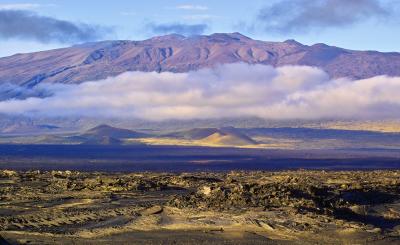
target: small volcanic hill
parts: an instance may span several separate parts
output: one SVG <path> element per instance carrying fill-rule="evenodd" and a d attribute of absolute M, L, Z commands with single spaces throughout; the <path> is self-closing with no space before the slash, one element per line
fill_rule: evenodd
<path fill-rule="evenodd" d="M 173 137 L 186 139 L 191 140 L 199 140 L 207 137 L 215 133 L 219 133 L 219 129 L 215 128 L 195 128 L 193 129 L 192 129 L 184 131 L 176 132 L 166 135 L 168 137 Z"/>
<path fill-rule="evenodd" d="M 135 138 L 139 138 L 148 137 L 148 135 L 146 134 L 134 131 L 131 130 L 118 128 L 107 125 L 100 125 L 88 130 L 83 134 L 81 136 L 89 138 L 105 138 L 112 139 L 110 138 L 118 139 Z"/>
<path fill-rule="evenodd" d="M 214 145 L 239 146 L 250 145 L 254 145 L 259 144 L 248 136 L 242 133 L 237 129 L 233 127 L 226 127 L 224 128 L 197 128 L 170 134 L 166 137 L 173 137 L 185 139 L 190 140 L 197 140 L 203 143 Z"/>
<path fill-rule="evenodd" d="M 237 135 L 229 133 L 221 132 L 217 132 L 207 137 L 202 139 L 201 141 L 206 143 L 218 145 L 236 146 L 253 145 L 257 144 L 257 142 L 246 136 L 247 137 L 241 137 Z"/>
<path fill-rule="evenodd" d="M 44 144 L 78 144 L 101 145 L 120 145 L 124 143 L 124 139 L 134 139 L 148 137 L 149 135 L 131 130 L 118 128 L 107 125 L 100 125 L 86 131 L 85 133 L 76 135 L 45 135 L 39 138 L 35 143 Z"/>

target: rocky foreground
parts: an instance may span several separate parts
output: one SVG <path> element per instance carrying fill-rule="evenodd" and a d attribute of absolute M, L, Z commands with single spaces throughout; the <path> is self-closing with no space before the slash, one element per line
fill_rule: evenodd
<path fill-rule="evenodd" d="M 61 171 L 43 172 L 38 171 L 20 172 L 2 170 L 0 176 L 0 242 L 14 244 L 108 244 L 112 242 L 116 244 L 309 244 L 363 244 L 367 243 L 380 244 L 400 244 L 400 171 L 354 171 L 338 172 L 312 171 L 259 172 L 201 173 L 128 173 L 120 174 Z"/>

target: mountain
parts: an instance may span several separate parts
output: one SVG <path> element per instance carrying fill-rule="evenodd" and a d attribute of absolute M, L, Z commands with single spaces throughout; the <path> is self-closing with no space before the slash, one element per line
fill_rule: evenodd
<path fill-rule="evenodd" d="M 239 146 L 248 145 L 254 145 L 259 144 L 248 136 L 237 129 L 233 127 L 225 127 L 220 129 L 216 128 L 196 128 L 184 131 L 173 133 L 166 135 L 166 137 L 171 137 L 184 139 L 189 140 L 194 140 L 213 145 Z"/>
<path fill-rule="evenodd" d="M 213 134 L 200 140 L 201 142 L 213 145 L 237 146 L 251 145 L 255 145 L 258 143 L 253 140 L 247 136 L 243 137 L 239 135 L 230 133 L 221 132 L 217 132 Z"/>
<path fill-rule="evenodd" d="M 219 129 L 215 128 L 193 128 L 195 129 L 191 129 L 183 131 L 176 132 L 165 135 L 166 137 L 170 137 L 179 138 L 190 140 L 199 140 L 207 137 L 215 133 L 219 133 Z"/>
<path fill-rule="evenodd" d="M 135 139 L 140 138 L 149 137 L 149 135 L 142 133 L 126 129 L 118 128 L 103 124 L 95 127 L 88 130 L 82 134 L 57 134 L 51 134 L 45 135 L 38 137 L 34 143 L 41 144 L 79 144 L 102 145 L 119 145 L 124 143 L 124 139 Z"/>
<path fill-rule="evenodd" d="M 40 83 L 80 83 L 91 80 L 103 79 L 110 76 L 115 76 L 127 71 L 185 72 L 202 68 L 211 67 L 219 64 L 241 62 L 276 66 L 291 65 L 306 65 L 320 67 L 333 77 L 350 77 L 358 79 L 381 75 L 400 76 L 400 53 L 384 53 L 373 51 L 356 51 L 320 44 L 310 46 L 304 45 L 294 40 L 289 40 L 282 42 L 271 42 L 254 40 L 239 33 L 217 33 L 207 36 L 199 36 L 185 37 L 177 34 L 156 37 L 141 41 L 106 41 L 77 45 L 72 47 L 26 54 L 18 54 L 0 59 L 0 84 L 8 83 L 32 87 Z"/>
<path fill-rule="evenodd" d="M 143 133 L 138 132 L 126 129 L 117 128 L 107 125 L 100 125 L 88 130 L 83 134 L 80 136 L 89 138 L 114 139 L 136 138 L 139 138 L 148 137 L 148 135 Z"/>

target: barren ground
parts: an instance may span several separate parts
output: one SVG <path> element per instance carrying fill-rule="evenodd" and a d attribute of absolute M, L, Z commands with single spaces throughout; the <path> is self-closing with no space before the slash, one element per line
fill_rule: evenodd
<path fill-rule="evenodd" d="M 0 174 L 0 235 L 11 244 L 201 244 L 316 244 L 364 244 L 369 242 L 376 244 L 400 244 L 400 171 L 295 171 L 263 172 L 179 173 L 112 173 L 57 171 L 45 172 L 36 171 L 21 172 L 2 170 Z"/>

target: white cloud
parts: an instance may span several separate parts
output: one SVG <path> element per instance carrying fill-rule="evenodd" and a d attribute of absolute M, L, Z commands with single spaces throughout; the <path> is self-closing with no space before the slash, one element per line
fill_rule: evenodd
<path fill-rule="evenodd" d="M 137 12 L 129 11 L 124 11 L 120 12 L 120 15 L 125 16 L 137 16 L 138 15 Z"/>
<path fill-rule="evenodd" d="M 201 14 L 197 14 L 193 15 L 187 15 L 183 16 L 183 19 L 187 20 L 191 20 L 202 21 L 214 19 L 218 18 L 220 17 L 215 15 Z"/>
<path fill-rule="evenodd" d="M 207 6 L 199 5 L 195 5 L 188 4 L 184 5 L 180 5 L 176 6 L 177 9 L 188 10 L 208 10 L 208 7 Z"/>
<path fill-rule="evenodd" d="M 262 65 L 251 65 L 238 63 L 219 66 L 212 69 L 204 69 L 187 73 L 128 72 L 115 77 L 99 81 L 83 83 L 79 85 L 42 85 L 37 89 L 41 91 L 46 90 L 53 93 L 53 97 L 41 98 L 30 98 L 23 100 L 12 100 L 0 102 L 0 113 L 21 113 L 33 115 L 58 116 L 93 116 L 142 118 L 151 120 L 238 117 L 255 116 L 270 119 L 309 119 L 332 118 L 400 118 L 400 78 L 382 76 L 366 79 L 353 81 L 345 78 L 333 80 L 323 71 L 317 68 L 304 66 L 289 66 L 276 68 Z"/>
<path fill-rule="evenodd" d="M 17 3 L 13 4 L 0 4 L 0 10 L 29 10 L 41 7 L 41 5 L 40 4 L 30 3 Z"/>

